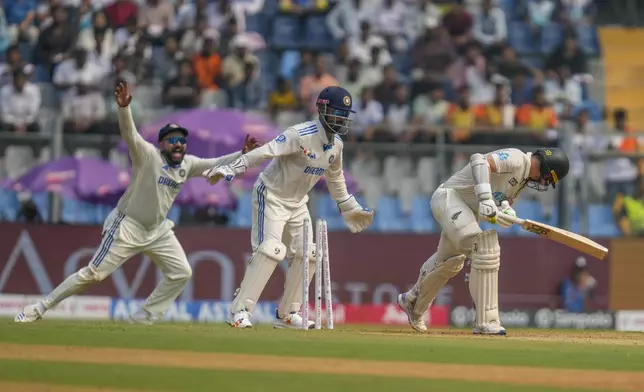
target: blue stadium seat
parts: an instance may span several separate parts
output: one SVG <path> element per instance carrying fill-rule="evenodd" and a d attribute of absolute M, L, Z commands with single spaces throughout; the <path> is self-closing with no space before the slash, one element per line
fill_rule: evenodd
<path fill-rule="evenodd" d="M 61 214 L 61 218 L 63 222 L 71 224 L 95 224 L 99 223 L 97 219 L 98 212 L 97 214 L 98 207 L 89 203 L 70 199 L 62 198 Z"/>
<path fill-rule="evenodd" d="M 412 208 L 410 218 L 409 226 L 411 230 L 417 233 L 427 233 L 436 231 L 437 227 L 432 215 L 430 201 L 428 197 L 417 196 L 412 199 Z"/>
<path fill-rule="evenodd" d="M 16 217 L 19 207 L 19 203 L 16 192 L 0 188 L 0 220 L 11 221 L 15 221 Z"/>
<path fill-rule="evenodd" d="M 280 62 L 280 75 L 289 80 L 293 78 L 293 74 L 296 68 L 299 66 L 301 59 L 299 51 L 294 50 L 290 51 L 285 51 L 282 55 Z"/>
<path fill-rule="evenodd" d="M 616 237 L 621 236 L 621 232 L 617 226 L 613 214 L 611 206 L 606 204 L 595 204 L 588 207 L 588 235 L 598 237 Z"/>
<path fill-rule="evenodd" d="M 247 228 L 252 227 L 252 200 L 253 192 L 247 192 L 242 194 L 237 201 L 237 208 L 234 214 L 233 218 L 231 222 L 233 226 L 238 227 L 243 227 Z"/>
<path fill-rule="evenodd" d="M 509 21 L 515 19 L 516 17 L 516 0 L 500 0 L 498 3 L 499 7 L 504 11 L 506 15 L 506 19 Z"/>
<path fill-rule="evenodd" d="M 273 27 L 272 44 L 283 49 L 296 49 L 299 47 L 300 43 L 299 39 L 301 35 L 297 17 L 280 15 L 281 16 L 276 16 L 273 22 Z"/>
<path fill-rule="evenodd" d="M 246 30 L 252 32 L 256 32 L 265 37 L 268 31 L 268 25 L 267 27 L 268 19 L 264 14 L 260 12 L 261 13 L 251 13 L 246 15 Z"/>
<path fill-rule="evenodd" d="M 431 218 L 432 216 L 431 205 L 429 197 L 417 196 L 412 199 L 412 215 L 417 216 L 424 218 Z"/>
<path fill-rule="evenodd" d="M 377 212 L 374 219 L 374 225 L 377 230 L 388 232 L 398 232 L 407 230 L 408 226 L 407 218 L 405 219 L 402 214 L 398 198 L 390 196 L 382 196 L 379 200 L 376 208 Z"/>
<path fill-rule="evenodd" d="M 539 56 L 527 56 L 520 59 L 522 60 L 526 63 L 532 67 L 536 69 L 543 69 L 545 65 L 545 61 L 543 57 Z"/>
<path fill-rule="evenodd" d="M 550 23 L 544 27 L 541 31 L 540 44 L 540 52 L 545 55 L 548 55 L 563 42 L 563 30 L 561 25 L 554 23 Z"/>
<path fill-rule="evenodd" d="M 44 221 L 49 221 L 49 214 L 50 210 L 49 205 L 49 193 L 45 192 L 38 193 L 32 194 L 32 200 L 36 205 L 41 216 Z"/>
<path fill-rule="evenodd" d="M 340 214 L 336 203 L 327 192 L 320 192 L 317 196 L 317 202 L 316 211 L 319 218 L 327 221 L 327 225 L 328 229 L 339 230 L 346 229 L 344 222 L 344 220 Z"/>
<path fill-rule="evenodd" d="M 599 46 L 597 36 L 597 31 L 595 26 L 587 26 L 581 25 L 576 27 L 576 30 L 579 44 L 583 51 L 588 55 L 594 56 L 599 54 Z"/>
<path fill-rule="evenodd" d="M 602 110 L 601 106 L 597 103 L 589 100 L 585 100 L 577 106 L 576 106 L 572 115 L 577 116 L 581 110 L 588 110 L 590 117 L 591 121 L 601 121 L 602 117 Z"/>
<path fill-rule="evenodd" d="M 325 15 L 320 16 L 311 16 L 306 19 L 306 46 L 308 49 L 328 52 L 333 52 L 336 45 L 333 38 L 328 29 L 326 24 Z"/>
<path fill-rule="evenodd" d="M 530 27 L 527 23 L 519 22 L 510 22 L 508 28 L 508 42 L 515 50 L 519 55 L 535 53 L 535 47 L 533 43 L 532 34 Z"/>

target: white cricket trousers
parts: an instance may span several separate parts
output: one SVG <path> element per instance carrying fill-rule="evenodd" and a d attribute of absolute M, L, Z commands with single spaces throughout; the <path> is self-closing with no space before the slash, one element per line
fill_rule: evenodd
<path fill-rule="evenodd" d="M 251 244 L 254 255 L 250 263 L 266 263 L 263 267 L 247 268 L 241 284 L 239 298 L 234 299 L 232 309 L 233 313 L 244 307 L 250 310 L 248 303 L 256 303 L 267 282 L 277 266 L 277 261 L 261 256 L 260 247 L 263 243 L 276 243 L 283 244 L 287 250 L 285 257 L 288 263 L 284 292 L 278 308 L 278 317 L 283 317 L 292 312 L 300 311 L 301 303 L 303 260 L 303 230 L 306 219 L 309 232 L 309 254 L 314 247 L 313 242 L 314 234 L 310 215 L 306 203 L 294 207 L 271 194 L 262 181 L 258 179 L 253 190 L 253 223 L 251 233 Z M 315 271 L 315 258 L 311 257 L 309 268 L 309 285 Z M 248 285 L 255 285 L 251 289 Z"/>
<path fill-rule="evenodd" d="M 70 276 L 42 301 L 46 309 L 51 308 L 66 298 L 82 291 L 90 285 L 102 281 L 129 259 L 140 253 L 147 255 L 163 273 L 164 278 L 146 300 L 143 308 L 154 317 L 161 317 L 179 295 L 192 275 L 192 271 L 184 251 L 173 231 L 174 223 L 168 219 L 154 229 L 147 229 L 137 222 L 115 209 L 108 215 L 103 227 L 101 243 L 87 266 Z"/>

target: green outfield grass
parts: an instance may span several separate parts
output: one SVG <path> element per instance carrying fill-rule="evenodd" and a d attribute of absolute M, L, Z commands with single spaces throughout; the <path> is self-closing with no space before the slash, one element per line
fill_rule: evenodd
<path fill-rule="evenodd" d="M 79 323 L 48 321 L 30 324 L 16 324 L 0 319 L 0 344 L 44 345 L 167 350 L 170 357 L 173 351 L 211 353 L 227 353 L 294 357 L 416 362 L 443 364 L 496 365 L 509 367 L 598 370 L 644 372 L 644 345 L 639 334 L 556 332 L 543 333 L 535 340 L 534 331 L 511 331 L 510 338 L 496 337 L 473 338 L 464 332 L 437 332 L 424 335 L 409 332 L 408 328 L 340 328 L 333 331 L 311 331 L 275 330 L 265 325 L 253 330 L 237 330 L 221 325 L 171 325 L 143 326 L 114 323 Z M 184 367 L 155 367 L 145 363 L 135 366 L 129 365 L 83 363 L 83 358 L 76 361 L 59 362 L 47 360 L 31 361 L 19 359 L 0 359 L 0 380 L 103 387 L 182 391 L 220 390 L 233 391 L 280 391 L 294 387 L 308 392 L 337 390 L 378 392 L 415 388 L 437 391 L 561 391 L 580 391 L 589 389 L 561 389 L 554 385 L 546 387 L 537 385 L 521 386 L 491 382 L 409 378 L 405 377 L 302 373 L 292 373 L 287 369 L 277 372 L 245 370 L 192 369 Z"/>

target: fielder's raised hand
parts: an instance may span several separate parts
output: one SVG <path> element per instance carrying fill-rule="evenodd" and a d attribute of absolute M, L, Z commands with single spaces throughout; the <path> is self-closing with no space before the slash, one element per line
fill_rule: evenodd
<path fill-rule="evenodd" d="M 115 97 L 116 101 L 119 106 L 124 108 L 128 106 L 132 100 L 132 96 L 130 93 L 129 88 L 126 82 L 122 82 L 118 84 L 115 90 Z"/>

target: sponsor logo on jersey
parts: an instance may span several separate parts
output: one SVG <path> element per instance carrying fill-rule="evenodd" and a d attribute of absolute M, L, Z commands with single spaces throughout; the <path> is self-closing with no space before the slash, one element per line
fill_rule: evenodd
<path fill-rule="evenodd" d="M 158 184 L 161 185 L 167 186 L 174 189 L 180 189 L 182 185 L 182 184 L 170 179 L 163 176 L 160 176 L 158 180 Z"/>
<path fill-rule="evenodd" d="M 321 176 L 324 174 L 325 170 L 325 169 L 319 167 L 307 166 L 304 171 L 304 173 L 312 175 Z"/>
<path fill-rule="evenodd" d="M 184 169 L 180 169 L 179 171 L 179 175 L 182 179 L 183 178 L 186 176 L 186 171 Z"/>
<path fill-rule="evenodd" d="M 286 136 L 283 134 L 280 135 L 275 139 L 276 143 L 285 143 L 286 141 Z"/>
<path fill-rule="evenodd" d="M 510 154 L 508 153 L 510 152 L 498 152 L 497 154 L 500 160 L 500 161 L 504 161 L 508 159 Z"/>
<path fill-rule="evenodd" d="M 335 155 L 331 155 L 329 158 L 329 164 L 332 164 L 333 163 L 335 159 Z"/>
<path fill-rule="evenodd" d="M 515 178 L 511 178 L 509 181 L 509 183 L 511 186 L 515 186 L 519 183 L 518 182 Z"/>

